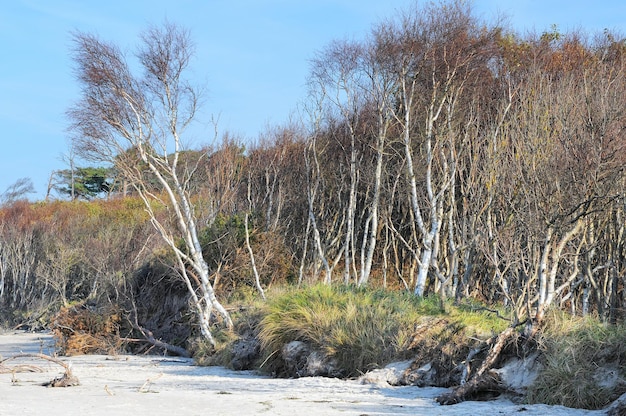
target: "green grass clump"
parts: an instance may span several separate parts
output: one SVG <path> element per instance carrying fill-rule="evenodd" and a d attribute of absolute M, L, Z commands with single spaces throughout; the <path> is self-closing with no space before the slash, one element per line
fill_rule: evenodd
<path fill-rule="evenodd" d="M 610 403 L 626 391 L 626 374 L 625 370 L 626 360 L 626 326 L 605 324 L 594 318 L 578 318 L 555 313 L 550 316 L 543 332 L 540 346 L 544 351 L 544 367 L 535 383 L 530 387 L 527 393 L 528 403 L 540 403 L 562 405 L 575 408 L 594 409 L 602 408 Z"/>
<path fill-rule="evenodd" d="M 506 329 L 511 324 L 507 317 L 508 313 L 504 309 L 486 308 L 482 305 L 475 302 L 471 303 L 467 301 L 457 306 L 449 308 L 449 314 L 451 319 L 468 331 L 473 332 L 478 338 L 485 339 L 495 334 L 498 334 Z"/>
<path fill-rule="evenodd" d="M 401 358 L 412 338 L 414 326 L 425 315 L 434 316 L 442 313 L 438 300 L 430 298 L 419 299 L 405 292 L 396 292 L 348 287 L 334 287 L 322 285 L 317 285 L 305 289 L 289 290 L 268 300 L 260 326 L 259 336 L 266 359 L 263 369 L 270 372 L 280 372 L 280 351 L 285 344 L 297 340 L 305 342 L 313 348 L 335 359 L 344 376 L 354 376 L 386 364 L 395 359 Z"/>

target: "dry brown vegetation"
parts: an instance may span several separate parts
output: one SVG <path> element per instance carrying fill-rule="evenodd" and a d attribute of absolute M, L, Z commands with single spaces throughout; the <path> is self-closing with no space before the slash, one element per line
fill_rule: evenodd
<path fill-rule="evenodd" d="M 60 354 L 69 356 L 87 354 L 109 354 L 113 355 L 122 351 L 123 342 L 120 330 L 122 317 L 120 311 L 116 311 L 111 308 L 94 310 L 79 305 L 63 307 L 54 317 L 51 327 Z"/>

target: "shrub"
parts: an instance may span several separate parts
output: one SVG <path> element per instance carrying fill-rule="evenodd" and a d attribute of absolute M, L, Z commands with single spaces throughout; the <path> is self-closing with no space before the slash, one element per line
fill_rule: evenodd
<path fill-rule="evenodd" d="M 221 297 L 230 297 L 233 293 L 241 290 L 248 286 L 254 287 L 254 278 L 249 254 L 245 246 L 245 218 L 241 213 L 228 216 L 219 214 L 211 225 L 202 229 L 199 234 L 204 256 L 212 270 L 219 270 L 214 281 L 214 288 Z M 262 286 L 268 288 L 275 284 L 285 283 L 294 273 L 292 258 L 280 235 L 255 228 L 255 223 L 251 220 L 249 225 L 250 229 L 250 240 Z"/>

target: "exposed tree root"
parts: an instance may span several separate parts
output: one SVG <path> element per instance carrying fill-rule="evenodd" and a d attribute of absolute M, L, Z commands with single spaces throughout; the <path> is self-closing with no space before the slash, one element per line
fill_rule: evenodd
<path fill-rule="evenodd" d="M 621 396 L 605 409 L 607 416 L 626 416 L 626 394 L 624 394 Z"/>
<path fill-rule="evenodd" d="M 76 386 L 80 385 L 78 378 L 74 376 L 70 373 L 66 372 L 60 377 L 54 379 L 49 382 L 43 383 L 42 386 L 51 387 L 67 387 Z"/>
<path fill-rule="evenodd" d="M 0 361 L 0 368 L 4 366 L 5 363 L 11 360 L 22 358 L 36 358 L 49 361 L 62 366 L 65 370 L 63 375 L 43 384 L 43 386 L 52 387 L 67 387 L 80 385 L 78 378 L 72 374 L 70 365 L 54 357 L 49 356 L 49 355 L 33 353 L 21 353 Z M 25 366 L 16 366 L 17 370 Z"/>
<path fill-rule="evenodd" d="M 456 404 L 469 399 L 477 400 L 495 397 L 505 390 L 501 383 L 498 375 L 488 371 L 480 376 L 476 376 L 464 384 L 455 388 L 450 393 L 445 393 L 437 397 L 436 401 L 442 405 L 449 405 Z"/>
<path fill-rule="evenodd" d="M 486 346 L 490 348 L 489 353 L 483 361 L 477 371 L 473 374 L 469 380 L 461 385 L 454 388 L 451 392 L 445 393 L 436 398 L 437 402 L 443 405 L 449 405 L 459 403 L 468 399 L 475 399 L 483 397 L 496 395 L 504 391 L 498 375 L 490 371 L 497 362 L 504 347 L 514 338 L 518 336 L 514 326 L 510 326 L 496 337 L 493 337 L 486 341 Z M 476 353 L 473 349 L 469 355 L 475 355 Z M 471 361 L 468 356 L 468 363 Z"/>
<path fill-rule="evenodd" d="M 503 349 L 513 338 L 517 336 L 516 331 L 514 327 L 509 327 L 499 334 L 495 339 L 491 338 L 490 341 L 493 341 L 493 345 L 491 348 L 489 353 L 477 371 L 474 377 L 480 377 L 485 373 L 492 368 L 497 361 Z"/>

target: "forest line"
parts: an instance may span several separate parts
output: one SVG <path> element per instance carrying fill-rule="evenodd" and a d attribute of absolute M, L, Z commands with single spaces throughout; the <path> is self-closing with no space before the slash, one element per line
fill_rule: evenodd
<path fill-rule="evenodd" d="M 82 68 L 83 101 L 69 112 L 77 132 L 73 148 L 83 157 L 110 156 L 115 165 L 104 170 L 65 171 L 60 182 L 76 201 L 5 202 L 0 213 L 0 309 L 2 320 L 13 325 L 47 319 L 55 308 L 75 302 L 122 304 L 146 325 L 150 297 L 139 299 L 149 279 L 166 280 L 165 292 L 175 290 L 186 303 L 185 294 L 200 293 L 194 304 L 207 303 L 195 316 L 209 326 L 218 304 L 211 298 L 214 287 L 219 300 L 242 287 L 261 289 L 281 282 L 339 284 L 384 287 L 409 291 L 419 297 L 431 294 L 460 301 L 471 298 L 508 308 L 514 323 L 541 322 L 548 308 L 559 308 L 577 315 L 594 314 L 612 323 L 624 320 L 624 279 L 626 267 L 624 192 L 626 80 L 624 70 L 626 42 L 616 34 L 559 33 L 558 29 L 539 34 L 518 35 L 504 25 L 477 20 L 467 2 L 455 1 L 408 11 L 393 20 L 377 23 L 363 40 L 336 40 L 313 58 L 304 120 L 269 129 L 251 146 L 228 134 L 201 149 L 179 148 L 158 140 L 176 137 L 187 120 L 166 117 L 195 116 L 196 98 L 181 77 L 177 97 L 160 95 L 161 111 L 148 104 L 137 125 L 131 118 L 138 107 L 123 101 L 130 94 L 137 106 L 159 85 L 132 84 L 116 48 L 86 33 L 75 37 L 75 59 Z M 158 82 L 171 82 L 170 71 L 160 74 L 159 47 L 176 46 L 172 62 L 180 64 L 181 76 L 192 51 L 175 36 L 185 34 L 179 27 L 148 30 L 139 56 Z M 178 191 L 192 206 L 184 215 L 197 231 L 198 252 L 193 239 L 183 244 L 179 218 L 167 198 Z M 111 143 L 117 135 L 134 134 L 142 127 L 149 129 L 147 146 L 120 147 L 115 154 L 91 146 L 101 140 Z M 96 62 L 110 64 L 107 83 L 93 73 Z M 98 46 L 101 55 L 80 55 Z M 159 176 L 163 165 L 172 176 Z M 153 298 L 164 301 L 163 292 Z"/>

